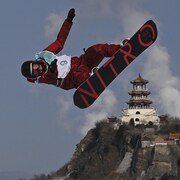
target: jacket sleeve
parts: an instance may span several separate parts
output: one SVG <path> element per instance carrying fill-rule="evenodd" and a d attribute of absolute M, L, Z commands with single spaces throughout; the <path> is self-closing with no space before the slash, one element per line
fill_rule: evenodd
<path fill-rule="evenodd" d="M 57 39 L 47 47 L 43 50 L 45 51 L 46 50 L 51 52 L 55 54 L 59 53 L 63 48 L 66 40 L 69 34 L 72 24 L 73 23 L 68 22 L 65 20 L 57 36 Z"/>

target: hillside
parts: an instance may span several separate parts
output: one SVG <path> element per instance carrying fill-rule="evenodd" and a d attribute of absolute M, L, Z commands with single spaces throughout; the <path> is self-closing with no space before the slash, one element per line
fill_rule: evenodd
<path fill-rule="evenodd" d="M 135 127 L 133 124 L 127 125 L 121 125 L 117 126 L 116 119 L 109 121 L 108 119 L 97 123 L 95 128 L 91 129 L 83 139 L 77 145 L 76 149 L 70 161 L 57 171 L 47 176 L 42 176 L 30 179 L 33 180 L 72 180 L 120 180 L 118 179 L 127 180 L 134 180 L 136 179 L 141 180 L 157 178 L 166 179 L 178 179 L 180 176 L 180 148 L 179 144 L 173 144 L 174 140 L 168 140 L 169 133 L 178 133 L 180 129 L 180 120 L 175 120 L 167 121 L 167 117 L 164 117 L 160 127 L 154 127 L 151 123 L 147 126 L 141 125 Z M 171 142 L 171 146 L 167 144 Z"/>

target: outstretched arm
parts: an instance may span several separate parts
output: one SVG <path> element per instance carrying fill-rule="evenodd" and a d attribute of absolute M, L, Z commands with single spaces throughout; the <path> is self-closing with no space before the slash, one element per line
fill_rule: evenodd
<path fill-rule="evenodd" d="M 61 28 L 60 29 L 60 30 L 57 36 L 57 39 L 47 47 L 43 50 L 45 50 L 49 51 L 55 54 L 59 53 L 63 48 L 66 40 L 69 34 L 72 24 L 73 24 L 72 21 L 75 16 L 75 9 L 73 8 L 69 10 L 68 15 Z"/>

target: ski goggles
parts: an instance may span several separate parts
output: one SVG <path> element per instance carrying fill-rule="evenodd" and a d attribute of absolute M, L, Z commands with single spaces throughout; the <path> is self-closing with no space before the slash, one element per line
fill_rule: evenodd
<path fill-rule="evenodd" d="M 33 62 L 31 63 L 30 64 L 30 72 L 31 76 L 36 77 L 40 76 L 42 72 L 42 65 L 38 62 Z"/>

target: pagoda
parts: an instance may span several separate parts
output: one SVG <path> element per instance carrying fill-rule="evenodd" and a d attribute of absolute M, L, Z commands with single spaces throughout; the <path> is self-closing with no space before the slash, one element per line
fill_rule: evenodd
<path fill-rule="evenodd" d="M 148 96 L 150 95 L 150 91 L 148 90 L 147 85 L 149 82 L 149 81 L 142 78 L 140 74 L 139 74 L 137 78 L 135 80 L 131 81 L 132 86 L 133 86 L 132 90 L 128 93 L 131 97 L 127 103 L 129 106 L 129 108 L 125 109 L 123 109 L 122 114 L 122 115 L 120 118 L 123 123 L 129 123 L 130 121 L 134 121 L 135 125 L 140 124 L 147 124 L 150 122 L 151 122 L 156 125 L 158 125 L 160 120 L 156 112 L 155 108 L 151 107 L 152 102 Z"/>
<path fill-rule="evenodd" d="M 146 86 L 147 82 L 148 84 L 149 82 L 148 80 L 144 80 L 141 76 L 139 73 L 139 75 L 135 80 L 131 81 L 131 84 L 133 84 L 133 88 L 131 92 L 127 93 L 132 96 L 131 97 L 127 103 L 128 104 L 130 109 L 149 108 L 152 103 L 152 102 L 148 97 L 149 94 L 150 96 L 150 90 L 149 92 Z"/>

